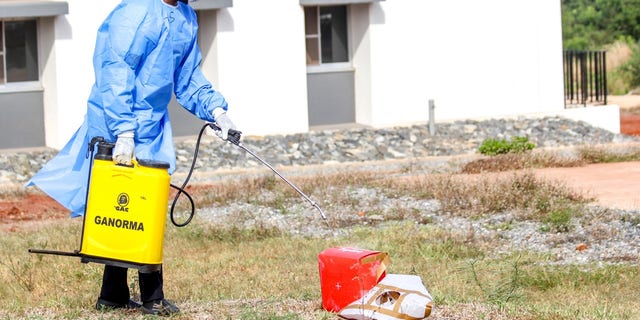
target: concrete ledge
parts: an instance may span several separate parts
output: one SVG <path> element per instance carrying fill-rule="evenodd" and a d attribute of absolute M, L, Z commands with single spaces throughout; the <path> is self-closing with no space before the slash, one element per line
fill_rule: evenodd
<path fill-rule="evenodd" d="M 300 0 L 300 5 L 304 6 L 319 5 L 345 5 L 349 4 L 368 3 L 372 3 L 376 2 L 383 1 L 385 0 Z"/>
<path fill-rule="evenodd" d="M 620 134 L 620 107 L 617 105 L 607 105 L 605 106 L 590 106 L 578 108 L 574 108 L 566 109 L 558 113 L 559 116 L 578 121 L 584 121 L 596 127 L 602 128 L 616 134 Z"/>
<path fill-rule="evenodd" d="M 233 5 L 233 1 L 231 0 L 199 0 L 195 1 L 190 1 L 189 4 L 196 10 L 209 10 L 226 8 L 234 6 Z"/>
<path fill-rule="evenodd" d="M 593 126 L 607 130 L 615 134 L 620 134 L 620 107 L 617 105 L 607 105 L 603 106 L 592 106 L 571 108 L 558 111 L 516 114 L 496 115 L 484 117 L 462 118 L 454 118 L 438 119 L 437 113 L 435 119 L 435 123 L 447 123 L 462 120 L 475 120 L 480 121 L 492 119 L 507 119 L 530 118 L 540 118 L 557 116 L 577 121 L 583 121 Z M 419 123 L 424 125 L 424 122 Z"/>
<path fill-rule="evenodd" d="M 620 134 L 620 109 L 618 105 L 607 105 L 603 106 L 590 106 L 565 109 L 559 111 L 549 112 L 532 113 L 506 116 L 496 116 L 492 118 L 518 118 L 516 117 L 539 118 L 553 116 L 558 116 L 576 121 L 583 121 L 593 126 L 607 130 L 615 134 Z"/>
<path fill-rule="evenodd" d="M 0 18 L 12 18 L 35 17 L 39 17 L 63 15 L 68 13 L 68 3 L 64 1 L 47 1 L 42 0 L 38 1 L 0 1 Z"/>

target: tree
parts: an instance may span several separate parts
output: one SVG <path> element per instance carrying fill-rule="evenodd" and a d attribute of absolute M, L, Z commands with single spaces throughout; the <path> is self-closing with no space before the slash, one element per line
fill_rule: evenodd
<path fill-rule="evenodd" d="M 640 0 L 562 0 L 563 41 L 565 49 L 572 50 L 598 50 L 604 45 L 612 43 L 620 39 L 632 39 L 636 42 L 640 37 Z"/>

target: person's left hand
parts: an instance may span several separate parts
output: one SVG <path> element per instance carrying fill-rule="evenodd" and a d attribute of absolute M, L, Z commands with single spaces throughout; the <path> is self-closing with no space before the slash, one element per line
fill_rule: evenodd
<path fill-rule="evenodd" d="M 133 131 L 128 131 L 120 134 L 117 138 L 113 153 L 113 161 L 117 164 L 131 165 L 134 154 L 135 146 L 134 139 L 134 135 Z"/>

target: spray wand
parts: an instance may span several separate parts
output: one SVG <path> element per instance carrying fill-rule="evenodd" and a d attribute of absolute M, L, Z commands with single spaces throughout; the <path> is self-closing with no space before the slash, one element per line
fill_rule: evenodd
<path fill-rule="evenodd" d="M 237 146 L 254 157 L 255 158 L 270 169 L 305 199 L 314 207 L 319 211 L 323 219 L 326 220 L 327 218 L 325 214 L 316 202 L 311 199 L 303 192 L 296 186 L 279 172 L 271 165 L 255 153 L 243 145 L 240 140 L 241 138 L 241 131 L 230 129 L 226 140 L 227 141 Z M 221 130 L 218 126 L 213 123 L 206 124 L 214 130 L 219 132 Z"/>
<path fill-rule="evenodd" d="M 194 170 L 199 151 L 200 143 L 202 137 L 207 127 L 209 127 L 218 132 L 222 131 L 218 126 L 213 123 L 207 123 L 200 130 L 195 146 L 194 155 L 190 169 L 186 177 L 181 186 L 177 186 L 172 184 L 170 186 L 178 191 L 172 202 L 170 212 L 170 218 L 173 224 L 178 227 L 183 227 L 190 223 L 195 213 L 195 208 L 193 199 L 191 197 L 185 190 L 188 183 Z M 241 131 L 230 129 L 226 140 L 240 148 L 254 157 L 259 161 L 270 169 L 319 211 L 323 219 L 328 220 L 325 214 L 316 202 L 311 199 L 296 186 L 279 172 L 271 165 L 255 153 L 243 145 L 240 140 L 241 138 Z M 174 212 L 178 199 L 183 194 L 187 197 L 191 205 L 191 210 L 186 220 L 182 222 L 178 222 L 174 216 Z"/>

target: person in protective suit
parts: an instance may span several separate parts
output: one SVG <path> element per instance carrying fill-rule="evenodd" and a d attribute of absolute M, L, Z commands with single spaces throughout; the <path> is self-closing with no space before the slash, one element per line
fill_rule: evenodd
<path fill-rule="evenodd" d="M 197 41 L 198 24 L 195 11 L 187 4 L 187 0 L 123 0 L 107 17 L 98 30 L 93 60 L 95 76 L 95 82 L 89 95 L 85 120 L 62 150 L 28 181 L 26 186 L 35 185 L 70 210 L 72 217 L 82 216 L 85 212 L 87 183 L 91 159 L 86 158 L 87 147 L 93 137 L 100 136 L 115 143 L 113 158 L 117 164 L 131 164 L 133 158 L 150 159 L 170 163 L 169 173 L 174 173 L 176 160 L 168 108 L 173 93 L 183 107 L 202 120 L 216 123 L 221 130 L 215 133 L 223 140 L 227 139 L 228 131 L 236 127 L 226 114 L 228 106 L 223 96 L 215 90 L 200 70 L 201 54 Z M 164 298 L 162 270 L 149 273 L 139 272 L 141 303 L 131 300 L 127 282 L 127 268 L 105 265 L 101 290 L 96 305 L 96 309 L 113 308 L 141 308 L 145 314 L 168 315 L 179 312 L 179 308 Z"/>

